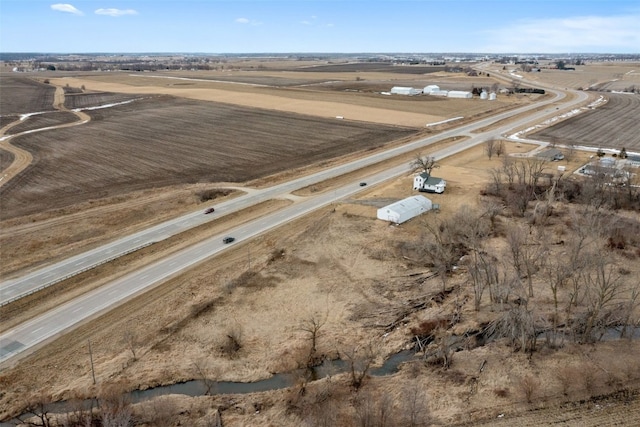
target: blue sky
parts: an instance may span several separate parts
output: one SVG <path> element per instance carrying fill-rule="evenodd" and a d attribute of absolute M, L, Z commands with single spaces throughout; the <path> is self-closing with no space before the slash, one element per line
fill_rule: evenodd
<path fill-rule="evenodd" d="M 282 53 L 291 52 L 468 52 L 491 53 L 640 53 L 640 1 L 612 0 L 353 0 L 308 0 L 286 1 L 258 0 L 72 0 L 68 3 L 39 0 L 2 0 L 0 4 L 0 52 L 50 52 L 61 53 L 116 52 Z"/>

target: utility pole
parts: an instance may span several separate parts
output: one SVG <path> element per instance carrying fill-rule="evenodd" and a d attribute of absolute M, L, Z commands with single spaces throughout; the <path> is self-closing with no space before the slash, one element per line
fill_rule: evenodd
<path fill-rule="evenodd" d="M 91 369 L 93 381 L 94 386 L 96 383 L 95 372 L 94 367 L 92 354 L 92 350 L 90 340 L 88 340 L 88 344 L 90 359 Z"/>

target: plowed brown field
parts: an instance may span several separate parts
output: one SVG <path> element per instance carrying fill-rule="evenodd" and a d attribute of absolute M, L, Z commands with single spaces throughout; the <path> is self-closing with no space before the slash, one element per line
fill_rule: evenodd
<path fill-rule="evenodd" d="M 608 99 L 607 103 L 594 109 L 570 118 L 536 133 L 530 134 L 531 138 L 549 141 L 554 141 L 560 144 L 620 149 L 624 146 L 627 150 L 640 151 L 640 96 L 636 95 L 607 93 L 603 95 Z"/>

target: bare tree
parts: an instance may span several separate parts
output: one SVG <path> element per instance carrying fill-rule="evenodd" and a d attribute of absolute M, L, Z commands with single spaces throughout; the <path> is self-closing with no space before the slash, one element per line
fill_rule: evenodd
<path fill-rule="evenodd" d="M 346 359 L 348 366 L 352 387 L 357 390 L 362 386 L 377 355 L 374 345 L 370 343 L 364 346 L 353 347 L 346 349 L 342 352 Z"/>
<path fill-rule="evenodd" d="M 435 157 L 431 156 L 422 156 L 421 154 L 417 154 L 415 159 L 411 162 L 410 166 L 413 171 L 420 171 L 425 172 L 430 175 L 433 169 L 440 168 L 436 161 Z"/>
<path fill-rule="evenodd" d="M 605 329 L 611 322 L 613 315 L 612 309 L 616 307 L 616 303 L 620 297 L 622 292 L 622 286 L 621 277 L 615 266 L 608 262 L 605 257 L 595 259 L 592 268 L 582 277 L 586 280 L 585 287 L 585 291 L 587 310 L 581 323 L 582 342 L 593 342 L 601 339 L 605 331 Z"/>
<path fill-rule="evenodd" d="M 49 407 L 52 401 L 52 399 L 50 395 L 44 392 L 38 392 L 28 397 L 25 403 L 24 411 L 23 415 L 17 416 L 16 419 L 28 426 L 51 427 L 55 425 L 53 422 Z"/>
<path fill-rule="evenodd" d="M 242 329 L 240 325 L 235 325 L 229 328 L 228 328 L 221 339 L 219 346 L 220 352 L 225 356 L 229 358 L 233 358 L 237 357 L 239 353 L 243 346 L 243 338 L 242 340 L 243 333 Z"/>
<path fill-rule="evenodd" d="M 533 286 L 533 276 L 538 270 L 548 250 L 546 244 L 546 237 L 543 232 L 543 228 L 535 228 L 530 226 L 528 231 L 517 225 L 512 225 L 507 232 L 507 241 L 514 267 L 520 277 L 526 277 L 528 283 L 529 297 L 534 297 Z"/>
<path fill-rule="evenodd" d="M 388 393 L 384 392 L 376 396 L 370 391 L 361 391 L 355 400 L 354 405 L 356 420 L 356 425 L 362 427 L 389 427 L 394 426 L 398 417 L 395 413 L 392 398 Z"/>
<path fill-rule="evenodd" d="M 123 334 L 122 341 L 126 348 L 132 353 L 133 361 L 137 361 L 136 351 L 140 343 L 137 335 L 134 331 L 130 329 L 126 329 Z"/>
<path fill-rule="evenodd" d="M 213 379 L 217 377 L 217 372 L 206 359 L 200 359 L 194 362 L 193 361 L 194 378 L 199 379 L 204 384 L 205 388 L 205 395 L 211 395 L 216 382 L 216 381 Z"/>
<path fill-rule="evenodd" d="M 497 140 L 495 144 L 495 154 L 499 157 L 504 154 L 505 154 L 505 149 L 506 151 L 505 145 L 503 140 Z"/>
<path fill-rule="evenodd" d="M 431 424 L 431 416 L 430 416 L 427 404 L 427 397 L 423 388 L 414 380 L 412 383 L 403 388 L 401 403 L 403 425 L 410 427 L 417 427 L 426 426 Z"/>
<path fill-rule="evenodd" d="M 566 258 L 557 256 L 551 258 L 545 265 L 545 274 L 548 284 L 553 296 L 554 310 L 551 316 L 551 331 L 547 336 L 547 342 L 550 347 L 555 348 L 563 345 L 563 340 L 564 334 L 559 334 L 558 329 L 560 313 L 559 308 L 559 291 L 565 287 L 569 280 L 574 275 L 573 270 L 569 267 Z M 560 337 L 561 341 L 557 341 Z"/>
<path fill-rule="evenodd" d="M 490 160 L 493 156 L 495 152 L 496 146 L 496 141 L 493 137 L 485 142 L 485 152 Z"/>
<path fill-rule="evenodd" d="M 308 367 L 314 366 L 316 363 L 317 342 L 321 328 L 325 325 L 328 317 L 328 313 L 323 316 L 317 315 L 317 313 L 308 317 L 301 322 L 299 326 L 300 330 L 308 334 L 308 338 L 310 343 L 310 348 L 307 363 Z"/>
<path fill-rule="evenodd" d="M 128 427 L 133 426 L 133 413 L 130 402 L 119 387 L 115 386 L 109 386 L 103 389 L 98 400 L 100 409 L 100 417 L 103 427 Z"/>

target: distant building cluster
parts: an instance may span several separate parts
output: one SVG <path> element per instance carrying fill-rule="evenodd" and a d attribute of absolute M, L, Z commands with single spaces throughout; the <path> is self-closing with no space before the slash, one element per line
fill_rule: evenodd
<path fill-rule="evenodd" d="M 469 91 L 445 90 L 436 85 L 428 85 L 421 89 L 417 88 L 409 87 L 395 86 L 391 88 L 390 92 L 382 92 L 382 94 L 389 95 L 402 95 L 409 96 L 424 95 L 464 99 L 472 99 L 474 94 L 475 93 Z M 498 97 L 495 92 L 488 93 L 484 90 L 478 92 L 480 99 L 487 100 L 494 100 Z"/>

